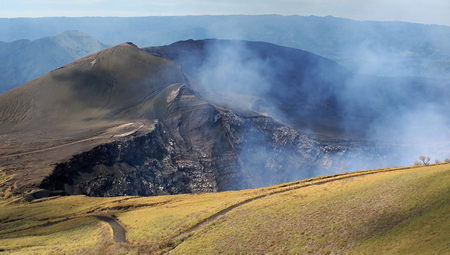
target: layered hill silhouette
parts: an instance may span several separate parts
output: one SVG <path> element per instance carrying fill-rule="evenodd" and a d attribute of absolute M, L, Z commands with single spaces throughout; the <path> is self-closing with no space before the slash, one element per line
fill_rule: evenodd
<path fill-rule="evenodd" d="M 56 34 L 69 30 L 78 30 L 83 31 L 102 41 L 116 44 L 129 40 L 140 46 L 162 45 L 191 38 L 196 39 L 217 38 L 262 41 L 295 48 L 303 49 L 336 61 L 353 69 L 380 75 L 401 76 L 409 75 L 435 77 L 439 74 L 448 76 L 450 48 L 447 42 L 450 38 L 450 28 L 446 26 L 395 22 L 359 21 L 329 16 L 325 17 L 312 16 L 248 15 L 229 15 L 207 16 L 143 17 L 116 17 L 32 18 L 0 19 L 0 41 L 11 41 L 25 38 L 35 39 Z"/>
<path fill-rule="evenodd" d="M 142 49 L 131 43 L 121 44 L 75 61 L 12 90 L 0 95 L 0 135 L 3 142 L 0 148 L 0 169 L 4 180 L 0 186 L 5 197 L 18 195 L 30 199 L 54 195 L 81 194 L 93 196 L 148 195 L 207 192 L 265 186 L 318 175 L 343 168 L 347 158 L 365 161 L 379 157 L 383 153 L 365 143 L 366 132 L 359 131 L 370 125 L 370 121 L 379 117 L 378 105 L 366 100 L 348 102 L 341 92 L 348 91 L 353 81 L 360 79 L 368 84 L 386 84 L 370 91 L 372 97 L 378 98 L 389 87 L 401 86 L 405 82 L 385 78 L 358 76 L 329 60 L 304 51 L 258 42 L 205 40 L 207 41 L 184 41 L 167 46 Z M 387 102 L 397 102 L 386 109 L 394 110 L 433 96 L 435 100 L 440 100 L 438 91 L 429 92 L 423 89 L 426 83 L 416 82 L 410 86 L 419 96 L 403 98 L 395 94 Z M 354 120 L 360 120 L 350 127 L 346 125 Z"/>
<path fill-rule="evenodd" d="M 29 40 L 19 40 L 11 42 L 0 42 L 0 93 L 4 92 L 33 79 L 50 71 L 75 60 L 108 47 L 107 45 L 96 40 L 87 34 L 77 31 L 67 31 L 55 36 L 47 37 L 31 41 Z"/>

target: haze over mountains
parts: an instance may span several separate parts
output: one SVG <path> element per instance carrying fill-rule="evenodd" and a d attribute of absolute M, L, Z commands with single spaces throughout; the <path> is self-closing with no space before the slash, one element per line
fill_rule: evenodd
<path fill-rule="evenodd" d="M 23 39 L 11 42 L 0 42 L 0 93 L 4 92 L 70 62 L 100 50 L 105 49 L 107 45 L 96 40 L 87 34 L 77 31 L 68 31 L 57 35 L 34 40 L 32 41 Z"/>
<path fill-rule="evenodd" d="M 445 26 L 430 25 L 396 22 L 366 22 L 330 17 L 317 17 L 264 15 L 254 16 L 235 15 L 230 16 L 139 17 L 129 18 L 97 18 L 93 17 L 75 18 L 31 18 L 0 19 L 0 51 L 2 62 L 0 66 L 0 93 L 12 88 L 76 59 L 104 48 L 108 45 L 131 41 L 142 47 L 148 46 L 169 44 L 179 40 L 212 38 L 263 41 L 304 50 L 314 53 L 335 61 L 356 73 L 396 77 L 406 76 L 449 79 L 450 69 L 450 46 L 448 42 L 450 38 L 450 28 Z"/>
<path fill-rule="evenodd" d="M 428 25 L 399 22 L 368 22 L 330 17 L 261 15 L 257 16 L 234 15 L 228 16 L 141 17 L 121 18 L 103 18 L 95 17 L 73 18 L 0 19 L 0 41 L 10 41 L 22 39 L 35 39 L 60 33 L 69 30 L 83 31 L 104 42 L 116 44 L 126 41 L 131 41 L 142 47 L 148 46 L 169 44 L 179 40 L 212 38 L 263 41 L 305 50 L 336 61 L 358 72 L 392 76 L 422 76 L 433 77 L 447 75 L 450 68 L 450 28 L 446 26 Z"/>

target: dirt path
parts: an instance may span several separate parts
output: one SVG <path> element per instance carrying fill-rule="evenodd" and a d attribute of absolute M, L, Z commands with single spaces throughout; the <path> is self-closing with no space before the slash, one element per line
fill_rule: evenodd
<path fill-rule="evenodd" d="M 115 218 L 106 216 L 94 215 L 85 215 L 83 216 L 78 216 L 68 217 L 51 222 L 47 222 L 42 224 L 35 225 L 30 227 L 23 228 L 11 231 L 4 232 L 0 233 L 0 235 L 3 235 L 23 231 L 40 227 L 46 227 L 60 223 L 79 218 L 89 217 L 93 217 L 99 220 L 108 224 L 112 232 L 112 235 L 115 242 L 117 242 L 122 243 L 127 242 L 126 235 L 126 231 L 125 229 Z"/>
<path fill-rule="evenodd" d="M 244 200 L 238 203 L 226 208 L 221 210 L 214 214 L 202 220 L 193 226 L 178 234 L 171 238 L 172 241 L 177 239 L 181 241 L 175 242 L 170 242 L 174 246 L 169 246 L 169 250 L 163 254 L 170 254 L 173 250 L 190 237 L 192 233 L 214 221 L 236 208 L 247 204 L 253 201 L 274 195 L 291 191 L 307 187 L 316 185 L 320 185 L 331 182 L 347 179 L 368 175 L 386 172 L 405 170 L 411 169 L 417 167 L 405 167 L 403 168 L 389 169 L 371 170 L 361 171 L 354 173 L 345 173 L 309 179 L 291 183 L 281 186 L 276 187 L 277 190 L 273 191 Z"/>
<path fill-rule="evenodd" d="M 114 241 L 119 243 L 123 243 L 127 242 L 126 237 L 126 231 L 124 227 L 115 219 L 111 217 L 103 216 L 94 216 L 98 219 L 108 224 L 110 228 L 112 231 Z"/>

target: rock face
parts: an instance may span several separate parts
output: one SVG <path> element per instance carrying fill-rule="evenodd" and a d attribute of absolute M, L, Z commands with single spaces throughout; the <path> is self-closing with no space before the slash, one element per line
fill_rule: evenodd
<path fill-rule="evenodd" d="M 91 150 L 75 156 L 68 161 L 57 165 L 52 174 L 43 181 L 40 187 L 49 190 L 58 191 L 62 194 L 85 194 L 91 196 L 152 195 L 218 191 L 213 172 L 208 172 L 211 166 L 197 158 L 190 159 L 183 155 L 180 147 L 168 133 L 167 129 L 158 123 L 153 131 L 145 135 L 126 139 L 98 146 Z"/>
<path fill-rule="evenodd" d="M 127 137 L 115 142 L 100 145 L 89 151 L 76 155 L 68 161 L 56 165 L 52 174 L 43 180 L 39 188 L 53 191 L 54 194 L 84 194 L 92 196 L 149 195 L 208 192 L 257 187 L 265 185 L 278 183 L 312 175 L 316 162 L 321 155 L 316 142 L 305 135 L 301 135 L 293 129 L 276 122 L 272 118 L 253 114 L 238 114 L 206 104 L 183 113 L 172 112 L 168 114 L 173 117 L 154 123 L 154 129 L 143 135 Z M 178 90 L 178 94 L 173 98 L 169 108 L 176 109 L 183 104 L 185 108 L 196 96 L 187 88 L 182 86 Z"/>

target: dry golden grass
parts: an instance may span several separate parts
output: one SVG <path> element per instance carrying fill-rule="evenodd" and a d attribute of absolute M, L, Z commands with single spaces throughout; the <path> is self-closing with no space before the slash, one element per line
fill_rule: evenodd
<path fill-rule="evenodd" d="M 7 238 L 2 238 L 0 241 L 0 246 L 2 249 L 14 251 L 19 248 L 20 254 L 63 254 L 61 253 L 72 254 L 81 249 L 82 248 L 95 246 L 102 238 L 102 232 L 98 222 L 93 218 L 82 218 L 65 221 L 55 224 L 9 233 Z"/>
<path fill-rule="evenodd" d="M 171 250 L 175 254 L 345 254 L 381 254 L 409 254 L 441 254 L 450 253 L 449 213 L 450 207 L 450 164 L 443 164 L 435 166 L 406 168 L 396 171 L 389 169 L 358 172 L 299 181 L 260 189 L 203 194 L 149 197 L 96 198 L 77 196 L 43 199 L 29 203 L 4 200 L 0 201 L 0 250 L 13 254 L 156 254 Z M 95 215 L 115 216 L 125 228 L 128 243 L 113 244 L 111 231 L 106 224 L 98 220 Z M 225 209 L 237 204 L 241 205 L 229 211 Z M 211 216 L 211 222 L 201 223 Z M 200 223 L 200 227 L 189 230 Z"/>
<path fill-rule="evenodd" d="M 382 173 L 311 186 L 257 200 L 237 208 L 186 240 L 175 249 L 173 254 L 238 254 L 398 254 L 441 254 L 450 253 L 450 219 L 448 214 L 450 202 L 450 165 L 442 165 L 428 168 L 418 168 L 402 171 Z M 421 228 L 428 225 L 431 230 L 425 231 Z M 433 217 L 434 221 L 424 220 Z M 380 247 L 385 250 L 380 253 Z"/>

